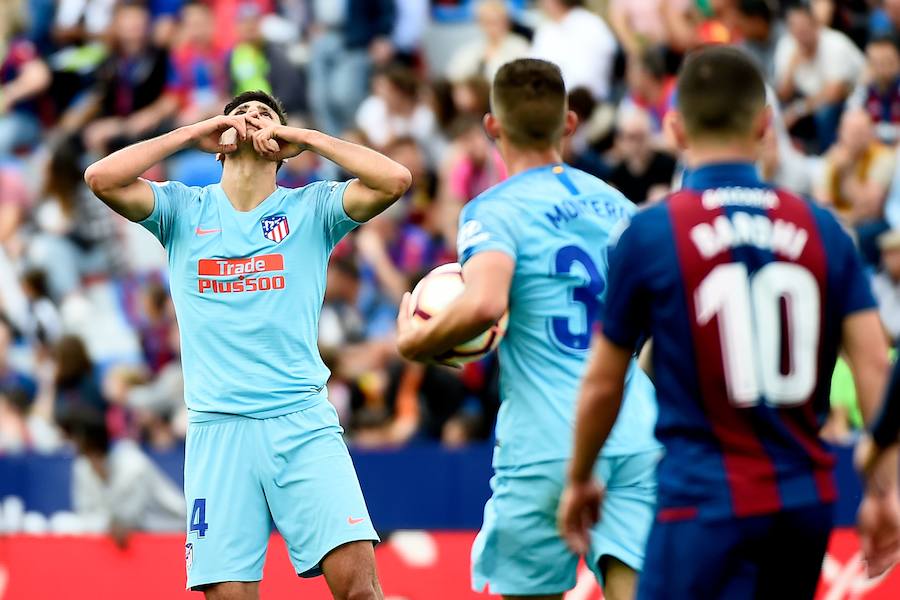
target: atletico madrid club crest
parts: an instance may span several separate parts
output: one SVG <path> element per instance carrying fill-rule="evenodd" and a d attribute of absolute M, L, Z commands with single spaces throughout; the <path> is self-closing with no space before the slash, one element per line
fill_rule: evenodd
<path fill-rule="evenodd" d="M 280 243 L 289 233 L 289 229 L 287 216 L 283 214 L 278 214 L 263 218 L 262 223 L 262 230 L 265 237 L 270 240 L 276 243 Z"/>

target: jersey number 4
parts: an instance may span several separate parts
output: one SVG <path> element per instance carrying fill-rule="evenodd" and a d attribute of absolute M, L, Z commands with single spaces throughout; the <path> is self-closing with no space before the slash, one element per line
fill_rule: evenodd
<path fill-rule="evenodd" d="M 699 325 L 704 326 L 717 316 L 723 366 L 728 394 L 732 403 L 739 407 L 756 406 L 763 396 L 767 403 L 777 407 L 797 406 L 807 401 L 815 388 L 820 327 L 820 291 L 817 281 L 806 268 L 792 263 L 771 262 L 751 276 L 743 263 L 722 264 L 714 268 L 698 287 L 695 294 L 696 318 Z"/>
<path fill-rule="evenodd" d="M 203 538 L 209 526 L 206 520 L 206 498 L 197 498 L 194 502 L 191 515 L 189 533 L 197 533 L 198 537 Z"/>

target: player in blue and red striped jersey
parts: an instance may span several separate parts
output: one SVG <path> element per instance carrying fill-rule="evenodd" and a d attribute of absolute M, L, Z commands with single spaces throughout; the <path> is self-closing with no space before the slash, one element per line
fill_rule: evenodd
<path fill-rule="evenodd" d="M 678 107 L 670 123 L 691 167 L 682 189 L 657 206 L 636 215 L 610 252 L 607 310 L 581 390 L 569 484 L 560 507 L 560 529 L 574 549 L 583 547 L 603 493 L 590 479 L 592 466 L 617 416 L 627 364 L 639 340 L 649 335 L 653 341 L 653 366 L 659 406 L 656 434 L 666 453 L 658 468 L 658 505 L 637 597 L 668 600 L 812 598 L 832 526 L 832 508 L 837 494 L 833 473 L 834 459 L 817 435 L 828 409 L 829 383 L 838 351 L 842 347 L 853 367 L 863 414 L 869 423 L 877 413 L 887 374 L 887 349 L 873 299 L 852 242 L 831 214 L 788 192 L 772 188 L 759 180 L 754 162 L 769 119 L 762 76 L 743 54 L 731 48 L 708 48 L 688 59 L 678 79 Z M 895 560 L 900 543 L 896 447 L 875 452 L 865 471 L 867 487 L 859 522 L 870 573 L 882 572 Z"/>

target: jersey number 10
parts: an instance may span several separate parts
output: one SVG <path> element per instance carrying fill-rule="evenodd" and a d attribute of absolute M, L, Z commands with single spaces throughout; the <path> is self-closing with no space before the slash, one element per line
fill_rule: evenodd
<path fill-rule="evenodd" d="M 802 404 L 808 400 L 815 387 L 820 329 L 820 293 L 817 281 L 806 268 L 793 263 L 771 262 L 751 276 L 743 263 L 722 264 L 714 268 L 698 287 L 695 294 L 696 318 L 699 325 L 704 326 L 717 316 L 723 365 L 728 394 L 732 403 L 739 407 L 756 406 L 763 396 L 767 403 L 776 407 L 788 407 Z M 787 341 L 787 372 L 782 368 L 784 335 Z"/>

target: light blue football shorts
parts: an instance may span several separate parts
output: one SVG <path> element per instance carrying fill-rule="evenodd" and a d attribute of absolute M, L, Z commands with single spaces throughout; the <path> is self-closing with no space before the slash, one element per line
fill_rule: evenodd
<path fill-rule="evenodd" d="M 187 432 L 185 466 L 185 494 L 187 505 L 187 537 L 185 550 L 188 590 L 221 581 L 261 581 L 267 545 L 274 525 L 286 541 L 291 561 L 298 575 L 306 578 L 321 574 L 320 562 L 331 550 L 348 542 L 379 539 L 373 527 L 335 410 L 326 399 L 302 410 L 275 418 L 257 419 L 240 416 L 228 416 L 205 422 L 190 422 Z"/>
<path fill-rule="evenodd" d="M 540 595 L 561 593 L 575 587 L 578 557 L 570 552 L 558 533 L 556 518 L 559 500 L 565 484 L 566 461 L 551 461 L 524 466 L 497 468 L 491 481 L 492 495 L 485 507 L 483 525 L 472 547 L 472 588 L 481 593 L 487 586 L 492 593 L 504 595 Z M 594 475 L 607 487 L 600 520 L 592 531 L 592 546 L 586 562 L 602 584 L 599 562 L 605 557 L 614 557 L 637 571 L 642 570 L 646 540 L 653 521 L 656 498 L 655 470 L 662 451 L 655 450 L 631 455 L 599 459 Z"/>

